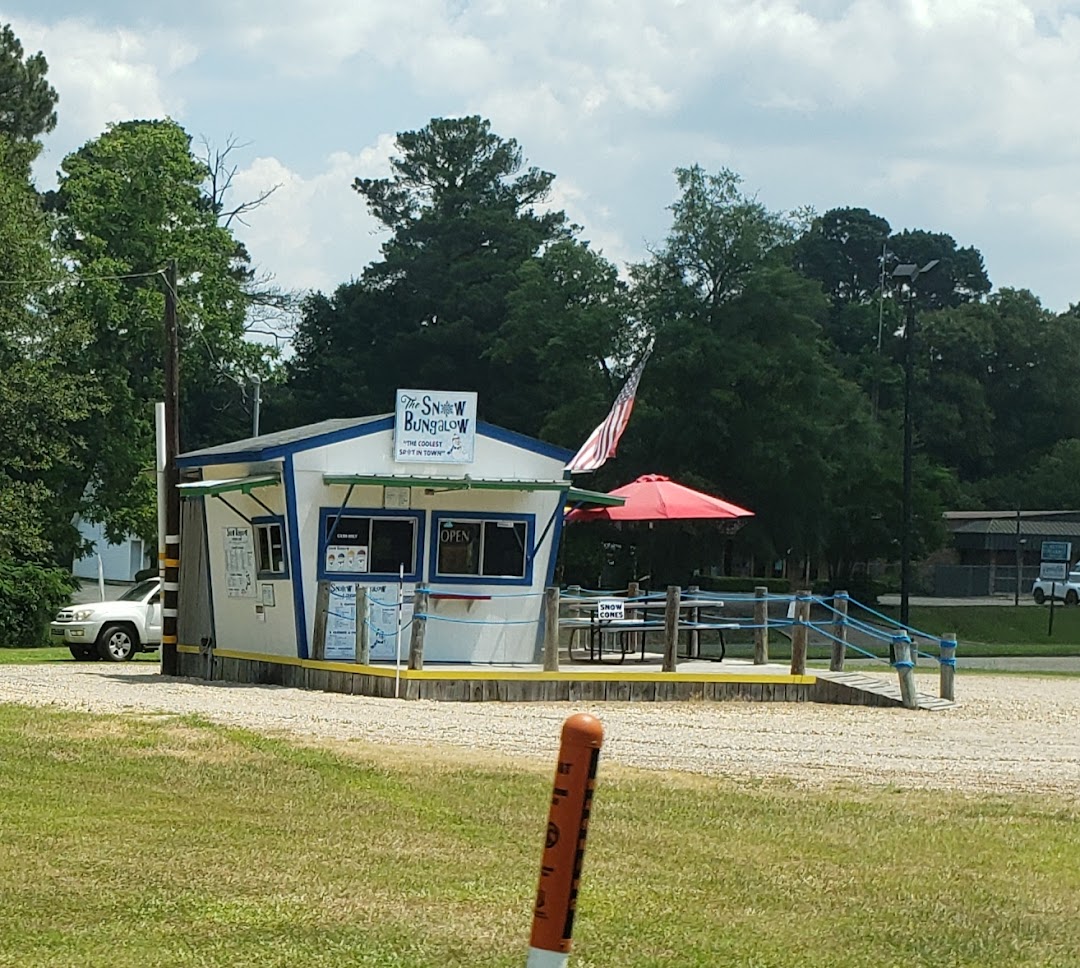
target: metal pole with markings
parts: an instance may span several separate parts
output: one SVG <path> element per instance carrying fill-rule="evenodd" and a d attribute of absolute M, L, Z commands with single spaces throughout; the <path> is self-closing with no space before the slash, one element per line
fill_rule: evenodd
<path fill-rule="evenodd" d="M 566 968 L 572 944 L 572 933 L 600 750 L 603 742 L 603 729 L 599 720 L 587 713 L 571 715 L 564 722 L 546 834 L 526 968 Z"/>

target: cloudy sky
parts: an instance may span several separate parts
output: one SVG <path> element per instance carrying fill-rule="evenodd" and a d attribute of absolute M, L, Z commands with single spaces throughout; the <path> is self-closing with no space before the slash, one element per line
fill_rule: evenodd
<path fill-rule="evenodd" d="M 1080 3 L 1003 0 L 365 0 L 195 0 L 165 6 L 133 0 L 97 0 L 92 15 L 76 0 L 7 0 L 0 9 L 28 50 L 45 52 L 59 97 L 59 123 L 36 170 L 40 187 L 51 187 L 63 155 L 101 133 L 109 121 L 170 115 L 199 140 L 221 146 L 231 137 L 246 146 L 236 153 L 238 199 L 281 185 L 269 203 L 237 228 L 257 263 L 286 287 L 331 290 L 376 257 L 382 236 L 350 185 L 353 177 L 385 175 L 395 132 L 420 128 L 432 117 L 480 113 L 500 135 L 518 139 L 530 163 L 556 173 L 557 204 L 584 228 L 583 236 L 619 264 L 639 259 L 667 232 L 675 166 L 729 167 L 771 210 L 865 206 L 900 228 L 944 231 L 982 251 L 994 287 L 1028 287 L 1055 311 L 1080 301 L 1080 164 Z"/>

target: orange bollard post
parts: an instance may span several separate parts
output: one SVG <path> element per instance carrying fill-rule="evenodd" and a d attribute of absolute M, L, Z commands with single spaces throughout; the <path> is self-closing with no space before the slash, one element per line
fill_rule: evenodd
<path fill-rule="evenodd" d="M 535 906 L 527 968 L 566 968 L 572 943 L 572 932 L 600 750 L 603 742 L 603 730 L 600 721 L 591 715 L 582 713 L 571 716 L 564 721 Z"/>

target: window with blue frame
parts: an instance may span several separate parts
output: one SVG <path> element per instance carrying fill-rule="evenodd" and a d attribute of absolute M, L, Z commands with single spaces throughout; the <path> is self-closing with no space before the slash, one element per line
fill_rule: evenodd
<path fill-rule="evenodd" d="M 432 580 L 506 582 L 523 584 L 531 581 L 531 536 L 534 520 L 533 516 L 436 514 Z"/>
<path fill-rule="evenodd" d="M 258 579 L 288 578 L 288 561 L 286 553 L 284 519 L 279 517 L 261 517 L 252 519 L 255 542 L 255 551 L 257 575 Z"/>
<path fill-rule="evenodd" d="M 403 569 L 406 579 L 418 580 L 418 554 L 422 532 L 419 514 L 390 514 L 372 511 L 349 510 L 339 513 L 337 509 L 321 509 L 322 537 L 320 577 L 331 580 L 340 577 L 383 576 L 397 578 Z"/>

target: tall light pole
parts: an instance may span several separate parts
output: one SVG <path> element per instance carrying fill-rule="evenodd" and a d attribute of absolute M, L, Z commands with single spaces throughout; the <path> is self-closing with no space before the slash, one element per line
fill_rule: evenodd
<path fill-rule="evenodd" d="M 912 401 L 914 376 L 916 312 L 915 305 L 916 292 L 915 283 L 920 277 L 934 268 L 940 260 L 932 260 L 920 268 L 917 264 L 901 264 L 895 268 L 892 275 L 894 279 L 904 280 L 908 289 L 905 319 L 904 352 L 903 447 L 901 549 L 900 621 L 905 626 L 909 625 L 909 601 L 911 586 L 911 545 L 913 525 L 913 486 L 912 475 L 913 453 L 913 424 Z"/>

